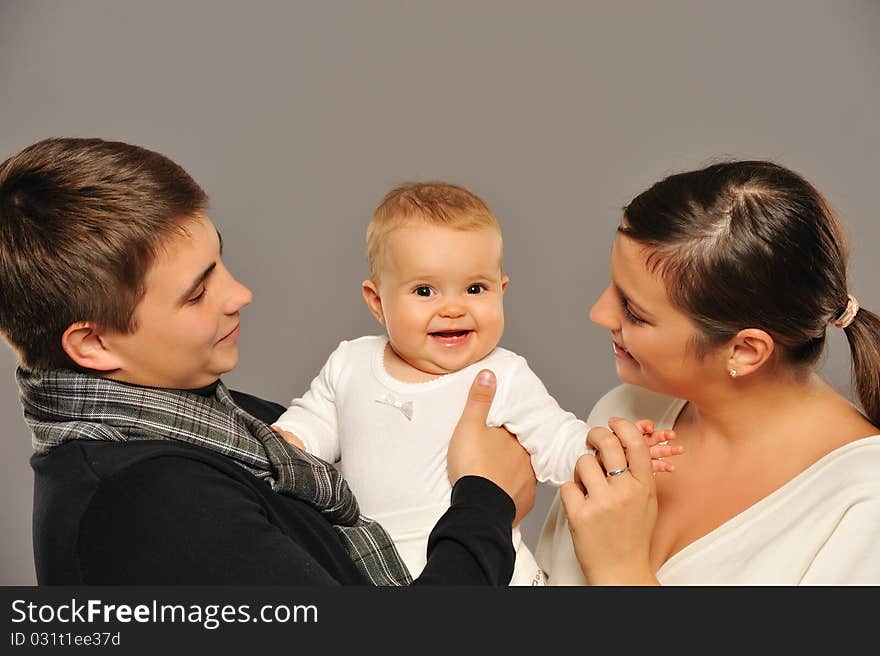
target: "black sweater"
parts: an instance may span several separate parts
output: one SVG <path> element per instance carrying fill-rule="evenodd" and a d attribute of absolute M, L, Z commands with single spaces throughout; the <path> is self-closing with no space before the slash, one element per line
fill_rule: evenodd
<path fill-rule="evenodd" d="M 173 441 L 105 442 L 74 440 L 30 460 L 35 473 L 33 524 L 35 561 L 38 584 L 92 584 L 239 584 L 324 585 L 369 583 L 353 565 L 333 526 L 308 504 L 272 491 L 270 486 L 220 454 Z M 451 506 L 434 528 L 428 543 L 428 563 L 415 584 L 507 584 L 512 573 L 514 557 L 510 532 L 515 509 L 510 497 L 487 479 L 467 476 L 454 486 Z M 285 408 L 235 392 L 238 404 L 265 421 L 272 422 Z"/>

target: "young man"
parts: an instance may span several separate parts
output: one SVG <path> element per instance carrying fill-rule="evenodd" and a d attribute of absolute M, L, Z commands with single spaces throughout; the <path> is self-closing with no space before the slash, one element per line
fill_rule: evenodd
<path fill-rule="evenodd" d="M 28 147 L 0 165 L 0 331 L 19 357 L 18 377 L 25 418 L 33 432 L 35 448 L 34 550 L 39 584 L 407 584 L 411 579 L 383 528 L 359 514 L 356 500 L 333 467 L 285 442 L 268 426 L 285 408 L 248 395 L 229 392 L 219 378 L 238 363 L 239 311 L 251 301 L 251 293 L 222 265 L 220 236 L 204 212 L 207 196 L 183 169 L 160 154 L 127 144 L 93 139 L 48 139 Z M 532 507 L 535 481 L 526 452 L 504 432 L 484 429 L 495 380 L 476 381 L 448 452 L 453 504 L 431 533 L 428 564 L 416 583 L 507 584 L 512 571 L 511 525 Z"/>

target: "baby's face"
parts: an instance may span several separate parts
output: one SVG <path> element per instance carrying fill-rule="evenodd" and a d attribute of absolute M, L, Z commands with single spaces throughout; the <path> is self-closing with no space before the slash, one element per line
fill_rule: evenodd
<path fill-rule="evenodd" d="M 416 369 L 431 374 L 445 374 L 459 370 L 487 356 L 501 339 L 504 324 L 502 296 L 508 282 L 501 269 L 502 241 L 500 234 L 492 228 L 464 231 L 415 223 L 394 231 L 388 236 L 379 271 L 378 294 L 380 304 L 371 304 L 371 308 L 386 328 L 391 346 L 400 357 Z"/>

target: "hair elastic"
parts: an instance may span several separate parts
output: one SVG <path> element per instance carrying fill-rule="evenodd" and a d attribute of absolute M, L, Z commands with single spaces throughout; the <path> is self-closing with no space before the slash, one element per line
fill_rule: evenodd
<path fill-rule="evenodd" d="M 856 298 L 852 295 L 848 293 L 848 300 L 846 308 L 843 312 L 833 323 L 833 325 L 839 328 L 845 329 L 851 324 L 859 310 L 860 306 Z"/>

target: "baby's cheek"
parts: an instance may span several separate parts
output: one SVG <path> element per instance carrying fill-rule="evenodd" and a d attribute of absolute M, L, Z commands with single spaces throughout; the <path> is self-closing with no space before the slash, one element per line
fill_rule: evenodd
<path fill-rule="evenodd" d="M 503 307 L 499 307 L 492 313 L 490 321 L 491 325 L 491 330 L 497 333 L 497 337 L 499 340 L 503 332 L 505 323 L 504 316 Z"/>
<path fill-rule="evenodd" d="M 504 324 L 503 315 L 499 315 L 495 321 L 489 323 L 488 327 L 484 327 L 482 331 L 484 340 L 483 349 L 486 352 L 481 354 L 481 358 L 486 356 L 498 345 L 503 335 Z"/>

